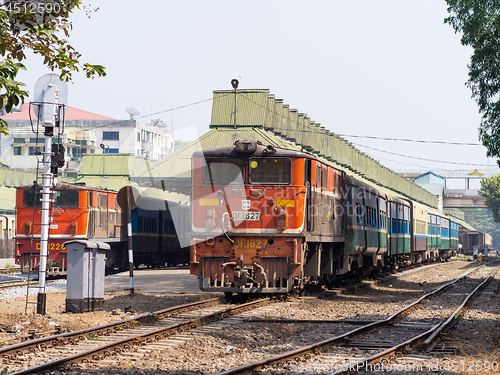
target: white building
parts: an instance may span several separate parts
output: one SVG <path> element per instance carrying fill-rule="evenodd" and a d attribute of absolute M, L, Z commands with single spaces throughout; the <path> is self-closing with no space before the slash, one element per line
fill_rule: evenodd
<path fill-rule="evenodd" d="M 136 120 L 121 120 L 121 121 L 88 130 L 96 133 L 96 139 L 100 147 L 103 145 L 107 153 L 129 153 L 152 160 L 159 160 L 173 152 L 174 146 L 174 134 L 163 127 L 156 125 L 149 124 Z"/>
<path fill-rule="evenodd" d="M 126 120 L 118 120 L 70 107 L 67 107 L 64 125 L 64 131 L 59 136 L 55 127 L 53 141 L 64 144 L 66 164 L 61 172 L 66 175 L 74 175 L 79 169 L 81 156 L 88 153 L 119 153 L 132 154 L 152 160 L 159 160 L 174 152 L 174 133 L 166 129 L 163 123 L 155 124 L 148 124 L 134 119 Z M 9 136 L 0 136 L 0 157 L 10 163 L 10 168 L 37 169 L 37 151 L 42 151 L 44 144 L 43 129 L 40 129 L 38 137 L 33 131 L 37 125 L 37 118 L 31 109 L 31 122 L 29 114 L 29 104 L 25 103 L 21 111 L 8 114 L 0 117 L 8 122 L 9 130 Z"/>

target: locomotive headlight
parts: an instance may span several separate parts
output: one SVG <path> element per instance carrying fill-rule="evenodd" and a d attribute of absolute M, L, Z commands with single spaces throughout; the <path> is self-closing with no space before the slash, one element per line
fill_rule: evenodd
<path fill-rule="evenodd" d="M 215 227 L 217 219 L 217 214 L 216 210 L 212 207 L 211 207 L 207 209 L 205 213 L 205 227 L 208 229 L 212 229 Z"/>
<path fill-rule="evenodd" d="M 256 151 L 257 149 L 257 142 L 251 141 L 240 141 L 236 142 L 236 148 L 239 152 L 247 154 L 250 154 Z"/>
<path fill-rule="evenodd" d="M 77 223 L 75 222 L 71 222 L 70 227 L 70 231 L 71 235 L 75 235 L 77 231 Z"/>

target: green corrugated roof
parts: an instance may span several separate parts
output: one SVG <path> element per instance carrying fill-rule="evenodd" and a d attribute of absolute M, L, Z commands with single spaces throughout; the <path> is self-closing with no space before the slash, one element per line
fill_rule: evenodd
<path fill-rule="evenodd" d="M 270 144 L 279 147 L 294 150 L 300 150 L 300 148 L 262 129 L 256 128 L 241 128 L 237 129 L 221 128 L 219 129 L 213 129 L 198 139 L 190 143 L 181 149 L 156 163 L 150 169 L 131 176 L 131 181 L 144 181 L 149 180 L 153 181 L 179 179 L 183 179 L 189 182 L 191 178 L 191 160 L 192 154 L 196 151 L 205 150 L 233 145 L 238 140 L 250 140 L 259 141 L 266 145 Z"/>
<path fill-rule="evenodd" d="M 124 186 L 130 185 L 130 182 L 128 178 L 124 176 L 83 176 L 76 179 L 74 183 L 85 183 L 86 186 L 93 187 L 106 188 L 110 190 L 118 191 Z"/>
<path fill-rule="evenodd" d="M 150 167 L 149 160 L 130 154 L 88 154 L 82 157 L 82 161 L 79 176 L 128 176 L 146 171 Z M 103 171 L 103 164 L 105 169 Z"/>
<path fill-rule="evenodd" d="M 289 109 L 288 105 L 277 99 L 266 90 L 226 90 L 222 91 L 214 91 L 214 98 L 212 112 L 211 128 L 235 127 L 240 128 L 250 127 L 266 129 L 288 140 L 302 145 L 306 150 L 333 160 L 349 169 L 370 180 L 375 181 L 382 186 L 387 186 L 396 191 L 402 191 L 406 196 L 436 207 L 438 202 L 437 197 L 414 183 L 403 178 L 366 154 L 362 153 L 349 143 L 332 133 L 328 132 L 319 124 L 298 115 L 297 110 Z M 231 145 L 222 141 L 213 147 L 220 147 Z M 189 171 L 185 171 L 183 177 L 188 178 Z"/>
<path fill-rule="evenodd" d="M 23 169 L 0 168 L 0 186 L 13 187 L 23 186 L 30 185 L 35 181 L 36 177 L 36 172 L 32 171 L 27 171 Z M 75 179 L 70 177 L 65 177 L 59 176 L 59 180 L 63 182 L 71 183 Z M 41 182 L 42 172 L 39 172 L 39 183 Z"/>
<path fill-rule="evenodd" d="M 239 127 L 249 126 L 254 127 L 263 127 L 267 113 L 266 109 L 268 100 L 269 90 L 238 90 L 236 96 L 233 90 L 223 90 L 219 91 L 214 91 L 214 97 L 213 102 L 210 128 L 221 127 L 230 127 L 235 125 L 235 103 L 236 105 L 236 125 Z"/>
<path fill-rule="evenodd" d="M 16 188 L 5 187 L 1 186 L 3 187 L 0 187 L 0 211 L 6 212 L 10 212 L 14 213 L 15 211 L 15 200 Z"/>

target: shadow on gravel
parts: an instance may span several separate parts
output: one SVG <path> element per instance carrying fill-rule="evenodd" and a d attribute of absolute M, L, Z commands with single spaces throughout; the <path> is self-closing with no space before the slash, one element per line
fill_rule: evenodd
<path fill-rule="evenodd" d="M 162 296 L 156 296 L 139 293 L 136 292 L 132 298 L 127 292 L 114 293 L 110 299 L 106 299 L 103 305 L 103 311 L 111 312 L 119 310 L 123 312 L 127 312 L 141 314 L 165 309 L 176 306 L 205 300 L 215 298 L 222 298 L 223 294 L 209 294 L 205 293 L 193 294 L 166 294 Z"/>

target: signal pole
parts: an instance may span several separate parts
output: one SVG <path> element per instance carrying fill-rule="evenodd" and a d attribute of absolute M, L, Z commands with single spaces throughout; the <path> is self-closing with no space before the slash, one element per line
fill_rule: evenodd
<path fill-rule="evenodd" d="M 52 138 L 54 135 L 54 127 L 59 127 L 67 96 L 67 84 L 61 81 L 56 74 L 48 74 L 41 77 L 37 82 L 35 86 L 35 101 L 33 104 L 39 108 L 37 116 L 39 124 L 44 127 L 45 145 L 43 152 L 43 164 L 44 170 L 42 176 L 42 198 L 40 254 L 39 279 L 39 290 L 37 298 L 37 314 L 45 315 L 46 311 L 46 295 L 45 291 L 47 266 L 49 233 L 50 221 L 50 206 L 52 199 L 52 188 L 56 186 L 58 180 L 54 176 L 52 164 Z M 57 165 L 55 171 L 57 175 Z"/>

